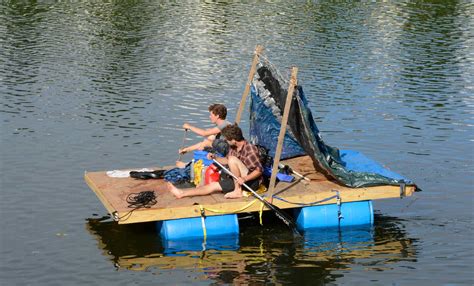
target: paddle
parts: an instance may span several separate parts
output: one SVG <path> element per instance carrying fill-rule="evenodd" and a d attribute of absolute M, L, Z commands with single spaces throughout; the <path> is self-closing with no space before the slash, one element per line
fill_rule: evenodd
<path fill-rule="evenodd" d="M 282 210 L 267 201 L 261 196 L 247 185 L 244 182 L 243 186 L 248 190 L 258 199 L 262 202 L 270 209 L 274 211 L 277 217 L 281 219 L 288 227 L 292 229 L 293 233 L 294 233 L 299 236 L 302 236 L 300 232 L 297 229 L 296 225 L 291 217 L 282 212 Z M 237 178 L 231 171 L 224 167 L 224 166 L 214 159 L 213 162 L 216 164 L 232 177 L 237 180 Z"/>

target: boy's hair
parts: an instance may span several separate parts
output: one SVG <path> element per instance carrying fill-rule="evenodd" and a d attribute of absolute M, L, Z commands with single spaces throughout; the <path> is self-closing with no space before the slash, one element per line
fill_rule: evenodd
<path fill-rule="evenodd" d="M 231 141 L 229 140 L 243 141 L 244 139 L 241 128 L 239 127 L 237 123 L 235 123 L 233 124 L 227 125 L 227 126 L 223 128 L 221 132 L 222 136 L 224 136 L 225 139 Z"/>
<path fill-rule="evenodd" d="M 218 116 L 220 117 L 218 118 L 225 120 L 226 118 L 227 113 L 227 109 L 224 105 L 220 104 L 213 104 L 208 107 L 209 112 L 211 112 Z"/>

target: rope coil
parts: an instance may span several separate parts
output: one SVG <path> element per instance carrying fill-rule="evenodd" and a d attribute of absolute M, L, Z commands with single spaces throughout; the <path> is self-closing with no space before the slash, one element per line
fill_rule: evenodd
<path fill-rule="evenodd" d="M 128 207 L 131 208 L 137 209 L 138 208 L 149 208 L 157 203 L 155 193 L 152 191 L 141 191 L 143 192 L 136 193 L 132 193 L 128 195 L 126 200 L 129 204 Z"/>
<path fill-rule="evenodd" d="M 150 208 L 157 203 L 156 196 L 154 192 L 155 191 L 141 191 L 143 192 L 135 193 L 131 193 L 127 196 L 126 201 L 128 204 L 128 208 L 132 208 L 133 209 L 128 212 L 120 217 L 118 216 L 117 212 L 114 212 L 113 216 L 115 221 L 125 221 L 130 218 L 130 217 L 135 210 L 142 208 Z"/>

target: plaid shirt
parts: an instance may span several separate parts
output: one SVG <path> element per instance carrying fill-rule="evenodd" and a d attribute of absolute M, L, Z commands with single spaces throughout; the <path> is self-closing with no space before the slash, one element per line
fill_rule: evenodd
<path fill-rule="evenodd" d="M 245 142 L 245 143 L 239 153 L 236 148 L 230 148 L 229 153 L 228 155 L 237 157 L 247 168 L 249 170 L 249 174 L 258 168 L 260 171 L 264 171 L 261 164 L 257 147 L 246 141 Z"/>

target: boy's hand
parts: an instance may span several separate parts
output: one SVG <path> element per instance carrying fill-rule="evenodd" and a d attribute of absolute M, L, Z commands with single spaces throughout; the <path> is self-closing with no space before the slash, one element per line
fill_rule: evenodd
<path fill-rule="evenodd" d="M 187 123 L 184 123 L 182 127 L 183 127 L 183 129 L 187 130 L 191 128 L 191 125 Z"/>
<path fill-rule="evenodd" d="M 246 182 L 244 178 L 240 177 L 238 178 L 236 179 L 238 180 L 236 180 L 239 185 L 242 185 Z"/>
<path fill-rule="evenodd" d="M 215 159 L 216 157 L 216 155 L 212 153 L 208 153 L 207 156 L 208 159 L 211 160 Z"/>

